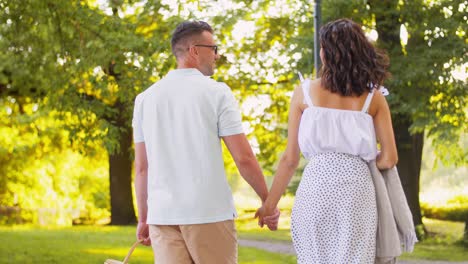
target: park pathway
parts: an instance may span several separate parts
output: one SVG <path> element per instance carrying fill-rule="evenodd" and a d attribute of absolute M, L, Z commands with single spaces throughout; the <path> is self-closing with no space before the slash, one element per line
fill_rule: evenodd
<path fill-rule="evenodd" d="M 295 254 L 294 249 L 291 243 L 285 242 L 272 242 L 252 240 L 242 239 L 238 240 L 240 246 L 249 247 L 260 249 L 276 253 L 293 255 Z M 468 262 L 456 262 L 438 261 L 416 260 L 398 261 L 398 264 L 468 264 Z"/>

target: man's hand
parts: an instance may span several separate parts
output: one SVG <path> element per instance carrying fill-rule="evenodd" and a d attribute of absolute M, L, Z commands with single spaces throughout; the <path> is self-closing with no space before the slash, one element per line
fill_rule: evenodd
<path fill-rule="evenodd" d="M 141 245 L 142 244 L 146 246 L 150 246 L 151 245 L 151 241 L 149 235 L 149 226 L 144 222 L 138 222 L 137 230 L 136 232 L 136 236 L 138 241 L 141 241 Z"/>
<path fill-rule="evenodd" d="M 280 213 L 279 208 L 275 208 L 272 212 L 271 210 L 267 210 L 263 205 L 262 207 L 258 209 L 255 215 L 255 218 L 259 217 L 258 222 L 259 226 L 262 227 L 266 224 L 270 230 L 273 231 L 277 230 Z"/>

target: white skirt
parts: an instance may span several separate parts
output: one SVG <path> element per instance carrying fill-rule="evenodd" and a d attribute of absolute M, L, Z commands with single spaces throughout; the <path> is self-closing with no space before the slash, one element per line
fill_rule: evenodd
<path fill-rule="evenodd" d="M 360 264 L 373 264 L 375 259 L 377 222 L 377 212 L 374 186 L 367 163 L 359 157 L 347 154 L 330 152 L 317 154 L 312 157 L 305 169 L 297 191 L 292 213 L 291 228 L 293 242 L 297 256 L 298 263 L 311 264 L 341 264 L 345 263 Z"/>

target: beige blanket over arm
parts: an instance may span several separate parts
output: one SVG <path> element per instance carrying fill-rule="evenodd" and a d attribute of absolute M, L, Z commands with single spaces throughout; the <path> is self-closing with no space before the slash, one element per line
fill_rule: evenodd
<path fill-rule="evenodd" d="M 378 215 L 377 239 L 376 244 L 376 264 L 387 264 L 396 263 L 396 259 L 402 252 L 402 245 L 404 250 L 411 253 L 417 240 L 411 212 L 408 205 L 399 177 L 396 167 L 381 172 L 377 167 L 375 161 L 370 161 L 369 166 L 375 187 Z"/>
<path fill-rule="evenodd" d="M 415 244 L 418 240 L 415 232 L 415 228 L 411 211 L 408 205 L 405 194 L 403 190 L 399 175 L 396 166 L 388 170 L 381 171 L 386 185 L 387 191 L 398 231 L 401 244 L 404 252 L 412 252 Z"/>

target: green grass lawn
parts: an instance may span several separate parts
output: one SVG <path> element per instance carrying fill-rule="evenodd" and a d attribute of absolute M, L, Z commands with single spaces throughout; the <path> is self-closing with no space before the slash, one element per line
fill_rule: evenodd
<path fill-rule="evenodd" d="M 459 261 L 468 261 L 468 248 L 463 247 L 460 242 L 463 234 L 464 223 L 458 222 L 442 221 L 424 218 L 423 221 L 430 234 L 424 241 L 416 244 L 415 249 L 413 253 L 406 253 L 401 256 L 401 259 L 419 259 L 436 260 Z M 260 229 L 255 220 L 252 220 L 252 213 L 241 215 L 236 223 L 238 231 L 239 238 L 278 242 L 291 242 L 290 227 L 290 215 L 286 212 L 281 215 L 279 227 L 278 231 L 272 232 L 266 228 Z"/>
<path fill-rule="evenodd" d="M 0 226 L 0 263 L 68 263 L 79 264 L 102 263 L 108 258 L 123 260 L 134 240 L 135 227 L 91 226 L 81 226 L 65 228 L 40 228 L 28 226 Z M 239 247 L 239 263 L 252 264 L 279 264 L 296 263 L 295 257 L 286 255 L 277 254 L 255 249 Z M 131 259 L 131 264 L 142 263 L 153 263 L 153 257 L 151 248 L 140 246 L 134 252 Z"/>
<path fill-rule="evenodd" d="M 407 253 L 402 256 L 402 259 L 419 259 L 438 260 L 461 261 L 468 261 L 468 248 L 464 247 L 461 243 L 464 230 L 464 223 L 460 222 L 443 221 L 424 218 L 423 221 L 426 227 L 429 232 L 429 236 L 422 242 L 416 244 L 414 253 L 410 254 Z"/>
<path fill-rule="evenodd" d="M 79 226 L 63 228 L 39 228 L 31 226 L 0 226 L 0 264 L 7 263 L 71 263 L 78 264 L 101 263 L 108 258 L 123 260 L 134 240 L 135 227 L 95 226 Z M 459 243 L 463 230 L 463 223 L 424 219 L 424 223 L 431 234 L 425 241 L 417 244 L 414 253 L 402 255 L 402 259 L 419 259 L 461 261 L 468 261 L 468 250 Z M 290 242 L 289 215 L 283 215 L 280 221 L 280 230 L 272 232 L 265 228 L 259 229 L 256 222 L 250 215 L 241 217 L 236 222 L 239 238 L 281 242 Z M 251 248 L 239 247 L 239 263 L 250 264 L 280 264 L 296 263 L 296 257 L 287 255 L 272 253 Z M 150 247 L 139 246 L 132 256 L 131 263 L 152 263 L 154 258 Z"/>

